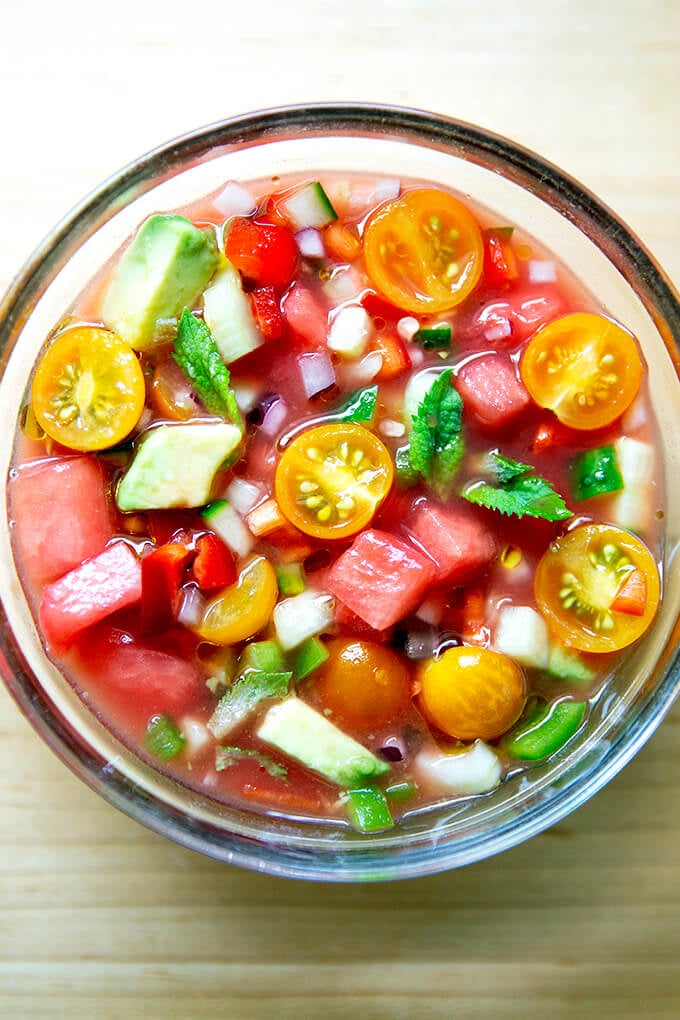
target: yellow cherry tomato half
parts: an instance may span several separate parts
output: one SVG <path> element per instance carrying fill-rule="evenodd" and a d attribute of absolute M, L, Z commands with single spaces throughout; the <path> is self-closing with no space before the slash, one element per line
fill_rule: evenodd
<path fill-rule="evenodd" d="M 523 671 L 512 659 L 500 653 L 481 647 L 460 646 L 448 649 L 439 658 L 428 660 L 420 667 L 418 678 L 420 686 L 419 705 L 426 718 L 447 735 L 465 741 L 477 739 L 490 740 L 503 735 L 520 717 L 526 698 L 526 684 Z"/>
<path fill-rule="evenodd" d="M 320 702 L 323 709 L 330 712 L 332 720 L 351 727 L 367 731 L 389 722 L 407 707 L 411 699 L 411 679 L 409 670 L 394 652 L 377 643 L 353 638 L 336 638 L 327 643 L 329 658 L 314 678 L 313 697 Z"/>
<path fill-rule="evenodd" d="M 391 302 L 401 308 L 416 313 L 438 313 L 454 307 L 466 298 L 478 283 L 483 269 L 483 238 L 477 222 L 465 205 L 448 193 L 434 189 L 412 190 L 380 207 L 370 218 L 364 233 L 364 252 L 367 273 L 375 287 Z"/>
<path fill-rule="evenodd" d="M 222 591 L 207 604 L 202 621 L 195 630 L 204 640 L 217 645 L 230 645 L 251 637 L 264 627 L 270 619 L 279 592 L 274 568 L 264 556 L 256 556 L 246 562 L 240 572 L 237 582 Z"/>
<path fill-rule="evenodd" d="M 289 522 L 306 534 L 323 539 L 343 538 L 359 531 L 368 524 L 391 488 L 394 473 L 392 459 L 384 444 L 366 428 L 353 423 L 335 423 L 313 427 L 296 437 L 284 451 L 276 470 L 275 493 L 279 507 Z"/>
<path fill-rule="evenodd" d="M 69 328 L 57 336 L 40 359 L 33 379 L 31 398 L 35 417 L 48 436 L 69 448 L 86 451 L 105 449 L 122 441 L 138 422 L 145 403 L 145 385 L 142 370 L 135 352 L 114 333 L 101 328 L 83 325 Z"/>
<path fill-rule="evenodd" d="M 559 318 L 538 330 L 525 349 L 520 365 L 522 379 L 533 400 L 542 407 L 551 409 L 564 424 L 575 429 L 596 429 L 610 424 L 626 410 L 638 392 L 643 377 L 644 369 L 638 347 L 633 337 L 619 325 L 602 316 L 588 313 L 576 313 Z"/>
<path fill-rule="evenodd" d="M 643 635 L 656 613 L 660 596 L 659 572 L 651 553 L 641 540 L 627 531 L 607 524 L 586 524 L 578 527 L 553 542 L 537 565 L 534 584 L 536 601 L 550 628 L 564 644 L 585 652 L 611 652 L 626 647 Z"/>

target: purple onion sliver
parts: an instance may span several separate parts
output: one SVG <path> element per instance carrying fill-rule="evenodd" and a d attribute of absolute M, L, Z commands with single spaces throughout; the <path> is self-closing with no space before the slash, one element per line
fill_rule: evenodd
<path fill-rule="evenodd" d="M 336 381 L 333 365 L 328 355 L 322 351 L 300 355 L 299 362 L 303 385 L 306 396 L 310 398 L 334 385 Z"/>
<path fill-rule="evenodd" d="M 270 437 L 277 435 L 287 419 L 288 415 L 288 406 L 282 398 L 275 398 L 269 405 L 264 412 L 264 416 L 260 428 L 261 432 Z"/>
<path fill-rule="evenodd" d="M 312 227 L 308 227 L 296 233 L 295 237 L 300 253 L 304 256 L 310 258 L 323 258 L 325 254 L 323 240 L 319 231 Z"/>

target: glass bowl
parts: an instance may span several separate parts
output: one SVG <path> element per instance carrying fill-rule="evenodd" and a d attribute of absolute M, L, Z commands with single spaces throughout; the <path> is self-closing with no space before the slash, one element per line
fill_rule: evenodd
<path fill-rule="evenodd" d="M 40 346 L 92 275 L 150 213 L 179 207 L 213 190 L 227 180 L 337 169 L 420 178 L 454 187 L 497 213 L 499 221 L 518 223 L 572 268 L 608 311 L 638 336 L 649 365 L 652 397 L 660 427 L 668 489 L 680 475 L 680 303 L 667 277 L 628 228 L 582 186 L 531 152 L 481 129 L 440 116 L 395 107 L 326 104 L 261 111 L 200 129 L 147 154 L 104 183 L 47 237 L 11 286 L 0 307 L 0 477 L 2 520 L 0 527 L 0 664 L 8 689 L 40 736 L 75 774 L 115 806 L 162 835 L 218 859 L 272 874 L 327 881 L 394 879 L 434 873 L 471 863 L 517 844 L 553 825 L 588 799 L 623 768 L 659 725 L 680 688 L 679 636 L 680 574 L 675 565 L 680 544 L 680 503 L 668 492 L 664 556 L 665 594 L 653 629 L 627 658 L 617 680 L 598 698 L 582 736 L 547 762 L 509 779 L 495 793 L 411 815 L 393 832 L 361 837 L 343 827 L 251 814 L 213 802 L 160 775 L 136 757 L 95 719 L 44 653 L 18 580 L 10 546 L 5 493 L 14 433 L 29 372 Z"/>

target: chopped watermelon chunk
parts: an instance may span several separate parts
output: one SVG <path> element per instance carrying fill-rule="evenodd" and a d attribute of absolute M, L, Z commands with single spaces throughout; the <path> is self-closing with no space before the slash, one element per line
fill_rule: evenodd
<path fill-rule="evenodd" d="M 503 347 L 515 346 L 532 335 L 537 329 L 566 312 L 564 297 L 557 287 L 545 284 L 539 288 L 528 286 L 518 288 L 499 300 L 492 301 L 482 307 L 469 319 L 465 318 L 457 325 L 456 336 L 459 343 L 479 345 L 488 341 Z"/>
<path fill-rule="evenodd" d="M 437 566 L 437 582 L 460 582 L 479 569 L 489 564 L 496 556 L 496 544 L 492 533 L 480 522 L 470 516 L 469 511 L 454 507 L 444 507 L 430 503 L 421 503 L 412 519 L 406 524 L 411 536 Z"/>
<path fill-rule="evenodd" d="M 140 601 L 142 591 L 141 562 L 126 542 L 119 541 L 112 544 L 92 559 L 87 560 L 58 580 L 45 588 L 40 607 L 40 621 L 47 644 L 55 648 L 65 648 L 80 631 L 102 620 L 114 612 Z"/>
<path fill-rule="evenodd" d="M 10 483 L 10 513 L 15 522 L 14 534 L 20 565 L 31 581 L 40 584 L 55 580 L 85 560 L 100 553 L 112 535 L 112 531 L 102 469 L 90 455 L 32 461 L 21 466 Z"/>
<path fill-rule="evenodd" d="M 509 357 L 503 354 L 492 354 L 473 359 L 463 366 L 456 379 L 456 386 L 467 410 L 474 414 L 480 423 L 488 427 L 497 428 L 504 426 L 526 409 L 530 402 L 530 397 L 523 384 L 517 375 L 514 364 Z"/>
<path fill-rule="evenodd" d="M 361 533 L 350 548 L 341 555 L 327 574 L 327 589 L 375 630 L 382 630 L 391 626 L 417 608 L 435 575 L 434 563 L 411 545 L 391 534 L 373 529 Z"/>
<path fill-rule="evenodd" d="M 304 285 L 296 283 L 286 295 L 283 301 L 283 312 L 286 323 L 294 335 L 313 348 L 325 347 L 328 334 L 328 313 L 318 298 Z"/>

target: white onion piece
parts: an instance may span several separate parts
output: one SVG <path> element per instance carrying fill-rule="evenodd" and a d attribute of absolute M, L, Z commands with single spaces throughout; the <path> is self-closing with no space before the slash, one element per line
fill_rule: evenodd
<path fill-rule="evenodd" d="M 278 641 L 285 652 L 297 647 L 309 638 L 325 631 L 334 623 L 334 600 L 329 594 L 316 592 L 310 589 L 300 594 L 283 600 L 276 605 L 273 612 L 273 619 Z"/>
<path fill-rule="evenodd" d="M 338 366 L 338 377 L 343 388 L 355 389 L 369 384 L 381 370 L 383 362 L 383 356 L 378 352 L 371 352 L 359 361 L 345 363 Z"/>
<path fill-rule="evenodd" d="M 556 282 L 557 278 L 557 269 L 555 263 L 549 260 L 530 260 L 528 268 L 530 282 L 535 283 L 545 283 Z"/>
<path fill-rule="evenodd" d="M 512 331 L 512 327 L 510 322 L 506 317 L 501 317 L 485 329 L 484 334 L 486 340 L 492 342 L 505 339 L 511 335 Z"/>
<path fill-rule="evenodd" d="M 205 600 L 201 592 L 197 587 L 191 586 L 183 589 L 183 596 L 181 605 L 177 616 L 178 622 L 190 628 L 198 626 L 203 618 L 205 607 Z"/>
<path fill-rule="evenodd" d="M 378 426 L 378 431 L 387 438 L 399 438 L 405 435 L 406 429 L 405 425 L 401 422 L 387 418 L 381 421 Z"/>
<path fill-rule="evenodd" d="M 288 407 L 283 399 L 276 399 L 267 409 L 260 427 L 260 431 L 267 436 L 275 436 L 280 430 L 286 421 L 288 416 Z"/>
<path fill-rule="evenodd" d="M 300 355 L 299 362 L 303 385 L 307 399 L 312 397 L 335 384 L 336 378 L 333 365 L 328 355 L 322 351 Z"/>
<path fill-rule="evenodd" d="M 205 726 L 198 720 L 192 717 L 184 717 L 178 721 L 178 726 L 186 742 L 184 748 L 185 755 L 189 758 L 195 758 L 213 742 L 213 738 Z"/>
<path fill-rule="evenodd" d="M 232 480 L 226 490 L 224 495 L 234 509 L 239 515 L 244 516 L 265 497 L 265 493 L 263 489 L 253 483 L 237 477 Z"/>
<path fill-rule="evenodd" d="M 308 227 L 295 234 L 295 238 L 300 252 L 303 256 L 311 258 L 323 258 L 325 254 L 325 250 L 321 234 L 316 228 Z"/>
<path fill-rule="evenodd" d="M 374 195 L 376 202 L 382 202 L 399 197 L 401 189 L 401 183 L 399 179 L 395 178 L 384 178 L 378 180 L 374 191 Z"/>
<path fill-rule="evenodd" d="M 441 621 L 444 611 L 443 599 L 433 596 L 424 601 L 416 611 L 415 614 L 418 619 L 433 626 L 437 626 Z"/>
<path fill-rule="evenodd" d="M 350 267 L 345 269 L 339 269 L 334 270 L 331 277 L 323 285 L 324 292 L 333 303 L 338 303 L 354 299 L 358 300 L 359 296 L 365 288 L 365 283 L 361 276 L 356 269 Z"/>
<path fill-rule="evenodd" d="M 359 358 L 364 354 L 373 330 L 372 320 L 362 305 L 348 304 L 336 309 L 332 316 L 328 339 L 328 347 L 341 357 L 353 359 Z"/>
<path fill-rule="evenodd" d="M 498 618 L 493 645 L 495 650 L 504 654 L 525 666 L 544 669 L 548 666 L 550 643 L 547 624 L 541 615 L 530 606 L 506 605 L 501 608 Z"/>
<path fill-rule="evenodd" d="M 254 408 L 259 401 L 262 391 L 261 385 L 253 381 L 244 381 L 240 382 L 234 382 L 232 385 L 238 407 L 242 414 L 246 414 Z"/>
<path fill-rule="evenodd" d="M 244 188 L 235 182 L 231 180 L 213 201 L 213 206 L 228 219 L 234 216 L 248 216 L 256 211 L 257 205 L 251 194 Z"/>
<path fill-rule="evenodd" d="M 500 761 L 495 752 L 482 741 L 478 740 L 465 750 L 448 753 L 428 747 L 424 748 L 417 754 L 414 764 L 416 773 L 420 773 L 427 783 L 439 788 L 443 792 L 465 796 L 486 793 L 499 785 L 502 772 Z"/>
<path fill-rule="evenodd" d="M 411 341 L 420 327 L 417 318 L 410 316 L 405 316 L 397 321 L 397 331 L 400 338 L 405 341 Z"/>

